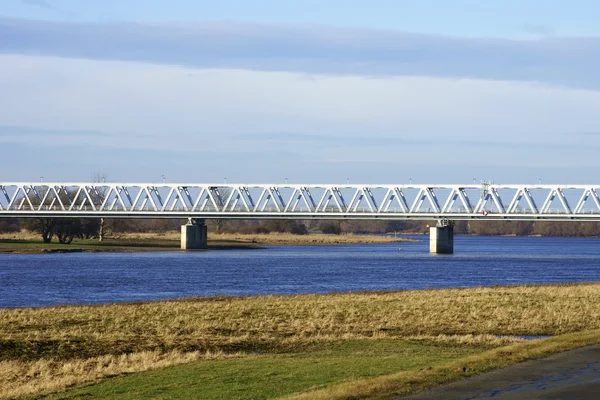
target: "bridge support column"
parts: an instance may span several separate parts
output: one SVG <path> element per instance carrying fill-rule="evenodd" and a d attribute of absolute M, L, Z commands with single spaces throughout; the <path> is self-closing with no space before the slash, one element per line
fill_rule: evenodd
<path fill-rule="evenodd" d="M 430 227 L 430 253 L 435 254 L 453 254 L 453 224 L 449 221 L 439 221 L 435 227 Z"/>
<path fill-rule="evenodd" d="M 181 250 L 200 249 L 207 249 L 207 227 L 204 220 L 190 218 L 187 224 L 181 226 Z"/>

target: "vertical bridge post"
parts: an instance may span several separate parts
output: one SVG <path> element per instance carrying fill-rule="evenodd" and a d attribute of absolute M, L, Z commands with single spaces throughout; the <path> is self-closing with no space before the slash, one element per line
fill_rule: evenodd
<path fill-rule="evenodd" d="M 200 249 L 207 249 L 207 227 L 203 219 L 199 219 L 189 218 L 187 224 L 181 226 L 181 250 Z"/>
<path fill-rule="evenodd" d="M 439 220 L 435 227 L 430 227 L 430 253 L 435 254 L 453 254 L 453 222 L 446 220 Z"/>

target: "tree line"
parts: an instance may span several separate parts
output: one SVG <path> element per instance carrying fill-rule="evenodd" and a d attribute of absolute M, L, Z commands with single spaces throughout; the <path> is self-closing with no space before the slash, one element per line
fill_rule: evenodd
<path fill-rule="evenodd" d="M 300 233 L 319 232 L 331 234 L 383 234 L 387 233 L 416 234 L 425 234 L 429 232 L 429 226 L 435 226 L 436 221 L 388 220 L 320 220 L 295 221 L 275 220 L 267 221 L 245 220 L 220 220 L 218 222 L 207 221 L 210 230 L 216 232 L 239 233 L 260 233 L 277 232 Z M 600 222 L 574 221 L 511 221 L 478 220 L 474 221 L 456 221 L 454 227 L 455 234 L 474 235 L 506 235 L 527 236 L 531 235 L 550 236 L 583 237 L 600 237 Z"/>
<path fill-rule="evenodd" d="M 116 238 L 125 233 L 161 233 L 178 230 L 188 221 L 184 219 L 107 219 L 103 221 L 98 218 L 12 218 L 8 219 L 0 219 L 0 233 L 26 230 L 40 234 L 43 243 L 49 243 L 56 238 L 59 243 L 69 244 L 75 239 L 101 239 L 104 235 Z M 412 234 L 427 234 L 430 226 L 435 225 L 436 221 L 395 221 L 371 220 L 206 220 L 210 232 L 218 233 L 236 233 L 255 234 L 275 232 L 301 235 L 318 232 L 330 234 L 383 234 L 387 233 Z M 585 222 L 575 221 L 561 222 L 539 221 L 456 221 L 454 229 L 456 234 L 477 235 L 509 235 L 526 236 L 530 235 L 576 237 L 600 237 L 600 222 Z"/>

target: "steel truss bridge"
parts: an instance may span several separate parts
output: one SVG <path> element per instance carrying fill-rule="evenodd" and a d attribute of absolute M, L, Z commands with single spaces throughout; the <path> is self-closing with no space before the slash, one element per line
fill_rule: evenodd
<path fill-rule="evenodd" d="M 116 218 L 279 219 L 377 219 L 466 220 L 477 219 L 500 220 L 563 220 L 600 221 L 600 185 L 521 185 L 479 184 L 466 185 L 444 184 L 427 185 L 309 184 L 214 184 L 192 183 L 78 183 L 53 182 L 43 183 L 19 182 L 0 183 L 0 217 L 93 217 Z"/>

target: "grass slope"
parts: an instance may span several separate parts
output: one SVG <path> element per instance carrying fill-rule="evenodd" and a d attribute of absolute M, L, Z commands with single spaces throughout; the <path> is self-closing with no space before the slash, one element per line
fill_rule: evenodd
<path fill-rule="evenodd" d="M 489 346 L 477 345 L 396 340 L 362 341 L 353 340 L 318 345 L 298 354 L 251 356 L 245 358 L 202 361 L 149 372 L 136 374 L 104 381 L 100 384 L 45 397 L 49 399 L 74 399 L 86 397 L 97 399 L 154 399 L 165 398 L 238 399 L 273 398 L 359 379 L 371 378 L 400 371 L 417 369 L 478 352 Z"/>
<path fill-rule="evenodd" d="M 584 332 L 570 333 L 547 339 L 529 341 L 501 347 L 447 362 L 442 363 L 420 370 L 403 371 L 373 378 L 359 379 L 338 385 L 333 385 L 323 389 L 284 397 L 289 400 L 337 400 L 360 399 L 390 399 L 411 394 L 439 385 L 462 379 L 496 369 L 505 367 L 528 360 L 540 358 L 556 353 L 561 352 L 588 345 L 600 343 L 600 330 L 593 330 Z"/>
<path fill-rule="evenodd" d="M 305 400 L 390 399 L 414 393 L 425 389 L 524 361 L 583 346 L 600 342 L 600 329 L 581 333 L 571 333 L 548 339 L 524 342 L 487 350 L 491 346 L 479 344 L 437 343 L 433 341 L 352 341 L 333 346 L 325 351 L 312 349 L 306 353 L 281 356 L 257 356 L 231 360 L 214 360 L 197 362 L 105 380 L 98 384 L 41 397 L 48 400 L 69 400 L 85 398 L 104 399 L 264 399 L 283 398 L 291 400 Z"/>

